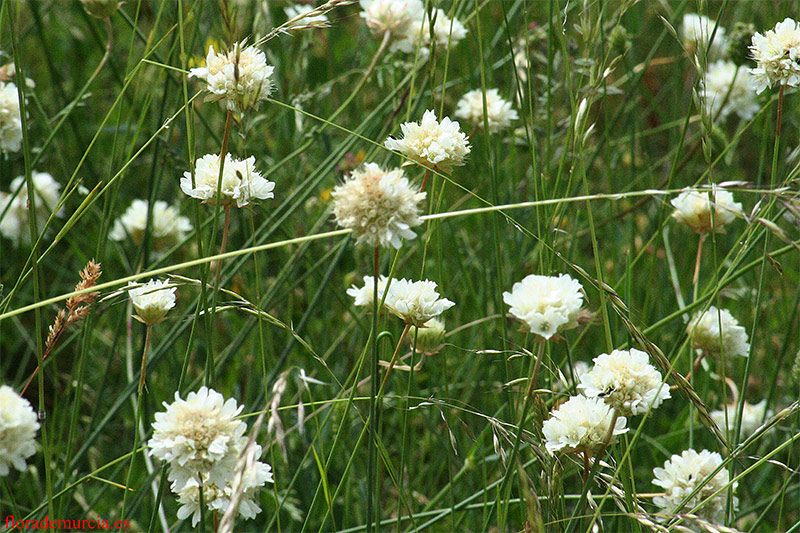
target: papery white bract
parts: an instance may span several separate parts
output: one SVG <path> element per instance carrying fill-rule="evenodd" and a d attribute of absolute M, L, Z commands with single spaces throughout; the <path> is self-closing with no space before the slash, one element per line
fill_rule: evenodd
<path fill-rule="evenodd" d="M 460 166 L 465 164 L 466 158 L 470 151 L 470 146 L 466 135 L 460 130 L 459 123 L 445 117 L 439 123 L 433 110 L 426 110 L 420 123 L 410 122 L 400 125 L 403 135 L 402 139 L 389 138 L 384 142 L 385 146 L 391 150 L 395 150 L 408 157 L 419 162 L 433 166 L 446 172 L 450 172 L 453 166 Z"/>
<path fill-rule="evenodd" d="M 255 167 L 255 158 L 252 156 L 244 160 L 235 159 L 229 153 L 226 154 L 221 183 L 221 197 L 217 198 L 219 176 L 220 172 L 220 157 L 215 154 L 208 154 L 198 159 L 195 164 L 194 185 L 192 185 L 192 172 L 185 172 L 180 181 L 180 186 L 183 192 L 189 196 L 200 199 L 205 203 L 214 205 L 218 202 L 224 205 L 234 203 L 240 208 L 250 204 L 253 200 L 273 198 L 275 183 L 265 179 Z"/>
<path fill-rule="evenodd" d="M 10 387 L 3 384 L 0 388 L 0 476 L 8 475 L 11 467 L 22 472 L 27 468 L 26 459 L 35 453 L 36 449 L 35 435 L 40 426 L 36 414 L 28 400 L 21 397 Z"/>
<path fill-rule="evenodd" d="M 527 276 L 521 281 L 514 284 L 511 292 L 503 292 L 503 298 L 505 303 L 510 306 L 510 313 L 517 318 L 528 325 L 531 332 L 544 338 L 549 339 L 558 332 L 578 326 L 577 318 L 583 303 L 583 290 L 580 282 L 565 274 L 555 277 L 551 276 L 531 275 Z"/>

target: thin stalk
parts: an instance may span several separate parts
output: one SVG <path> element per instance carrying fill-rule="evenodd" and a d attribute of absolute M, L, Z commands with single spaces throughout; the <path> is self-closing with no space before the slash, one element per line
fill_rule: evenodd
<path fill-rule="evenodd" d="M 372 533 L 375 498 L 377 468 L 376 453 L 378 426 L 376 403 L 376 399 L 378 395 L 378 338 L 377 340 L 379 299 L 378 282 L 380 271 L 380 248 L 375 245 L 373 253 L 373 289 L 372 318 L 370 336 L 372 342 L 370 370 L 371 380 L 369 412 L 370 444 L 368 448 L 366 516 L 367 528 L 367 533 Z"/>

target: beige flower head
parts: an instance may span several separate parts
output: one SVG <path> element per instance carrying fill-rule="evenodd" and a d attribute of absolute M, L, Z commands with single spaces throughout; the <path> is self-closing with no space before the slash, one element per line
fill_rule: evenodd
<path fill-rule="evenodd" d="M 470 152 L 470 146 L 466 135 L 460 130 L 459 123 L 444 117 L 441 122 L 437 120 L 434 110 L 426 110 L 420 123 L 410 122 L 400 125 L 403 135 L 401 139 L 388 138 L 384 144 L 388 149 L 397 151 L 414 160 L 447 172 L 451 172 L 454 166 L 461 166 L 465 164 L 467 156 Z"/>

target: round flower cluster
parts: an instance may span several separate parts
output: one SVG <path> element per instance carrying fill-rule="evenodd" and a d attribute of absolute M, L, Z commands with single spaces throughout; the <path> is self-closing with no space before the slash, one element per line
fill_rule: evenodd
<path fill-rule="evenodd" d="M 486 121 L 488 121 L 488 131 L 494 133 L 509 127 L 511 122 L 518 119 L 518 114 L 511 106 L 510 102 L 502 98 L 497 89 L 490 89 L 485 92 L 486 108 Z M 479 89 L 468 92 L 458 101 L 455 116 L 473 124 L 479 128 L 484 128 L 484 93 Z"/>
<path fill-rule="evenodd" d="M 713 116 L 719 114 L 719 119 L 724 119 L 733 112 L 743 120 L 749 120 L 761 109 L 756 99 L 755 85 L 752 78 L 739 71 L 739 67 L 731 61 L 720 60 L 711 64 L 701 82 L 701 96 L 708 113 Z"/>
<path fill-rule="evenodd" d="M 675 209 L 672 215 L 677 221 L 684 224 L 696 232 L 705 233 L 712 231 L 721 232 L 724 225 L 730 224 L 737 216 L 744 216 L 741 204 L 734 201 L 733 196 L 730 192 L 721 188 L 714 184 L 711 191 L 702 191 L 692 188 L 685 189 L 675 198 L 670 201 Z"/>
<path fill-rule="evenodd" d="M 581 283 L 564 273 L 556 277 L 536 275 L 529 275 L 521 281 L 514 284 L 511 292 L 503 292 L 503 298 L 505 303 L 510 306 L 510 313 L 518 319 L 527 324 L 531 332 L 544 338 L 549 339 L 558 332 L 578 326 L 577 318 L 583 303 L 583 291 Z"/>
<path fill-rule="evenodd" d="M 666 461 L 663 468 L 655 468 L 653 472 L 655 477 L 652 483 L 663 488 L 666 494 L 654 497 L 653 503 L 667 513 L 677 513 L 682 502 L 687 500 L 685 505 L 681 508 L 681 512 L 691 512 L 695 515 L 710 522 L 719 523 L 723 522 L 727 499 L 726 488 L 729 481 L 728 470 L 722 469 L 712 476 L 712 472 L 722 463 L 722 458 L 718 453 L 703 450 L 699 453 L 692 449 L 687 449 L 680 455 L 672 455 L 671 459 Z M 698 509 L 692 510 L 707 498 L 711 498 Z M 738 506 L 738 498 L 733 497 L 734 507 Z M 733 483 L 734 492 L 738 483 Z M 690 499 L 688 496 L 698 490 Z"/>
<path fill-rule="evenodd" d="M 435 9 L 430 18 L 425 14 L 411 21 L 402 39 L 396 43 L 395 48 L 406 53 L 413 53 L 419 47 L 421 57 L 426 58 L 430 53 L 430 48 L 444 48 L 449 45 L 453 46 L 466 36 L 467 30 L 463 24 L 456 19 L 450 19 L 442 9 Z M 431 38 L 431 20 L 433 20 L 433 38 Z"/>
<path fill-rule="evenodd" d="M 432 318 L 426 322 L 423 327 L 418 328 L 414 334 L 408 336 L 409 345 L 413 347 L 416 342 L 416 351 L 428 355 L 433 355 L 437 353 L 445 342 L 446 334 L 446 328 L 444 323 L 436 318 Z"/>
<path fill-rule="evenodd" d="M 19 100 L 19 95 L 17 86 L 13 83 L 0 81 L 0 152 L 15 152 L 20 150 L 23 136 Z"/>
<path fill-rule="evenodd" d="M 24 244 L 30 244 L 31 235 L 29 230 L 28 211 L 29 202 L 27 184 L 23 175 L 13 179 L 10 185 L 10 193 L 0 192 L 0 215 L 5 214 L 0 221 L 0 234 L 13 241 L 15 245 Z M 39 230 L 59 202 L 61 185 L 48 173 L 34 171 L 31 177 L 35 192 L 35 203 L 37 223 Z M 57 214 L 61 215 L 61 209 Z M 16 196 L 13 194 L 18 190 Z"/>
<path fill-rule="evenodd" d="M 200 517 L 199 488 L 202 481 L 204 501 L 209 510 L 224 510 L 229 502 L 232 492 L 232 482 L 236 473 L 237 461 L 247 445 L 246 424 L 236 418 L 243 409 L 232 399 L 225 400 L 222 395 L 212 389 L 203 386 L 196 392 L 190 392 L 184 401 L 176 391 L 173 404 L 163 403 L 167 411 L 157 413 L 153 425 L 154 433 L 148 444 L 151 455 L 170 464 L 169 479 L 172 483 L 171 490 L 177 495 L 182 506 L 179 511 L 180 519 L 193 515 L 193 525 L 197 524 Z M 251 518 L 261 510 L 254 500 L 258 488 L 267 482 L 272 482 L 271 468 L 268 464 L 256 462 L 254 467 L 243 473 L 242 486 L 244 493 L 238 511 L 244 518 Z M 258 447 L 256 457 L 260 456 L 262 450 Z"/>
<path fill-rule="evenodd" d="M 364 285 L 360 288 L 353 284 L 346 292 L 346 294 L 354 298 L 354 305 L 358 306 L 369 307 L 373 306 L 374 288 L 374 276 L 364 276 Z M 378 289 L 379 299 L 381 298 L 386 286 L 388 282 L 388 278 L 385 276 L 380 276 L 378 280 Z"/>
<path fill-rule="evenodd" d="M 716 58 L 723 57 L 727 51 L 728 41 L 725 28 L 718 24 L 713 20 L 706 16 L 693 13 L 684 14 L 681 27 L 681 36 L 686 47 L 691 51 L 708 49 L 708 54 L 710 58 Z M 713 42 L 709 43 L 713 33 Z"/>
<path fill-rule="evenodd" d="M 385 306 L 390 312 L 409 324 L 422 328 L 427 321 L 455 305 L 455 303 L 445 298 L 441 298 L 437 291 L 437 283 L 428 280 L 420 281 L 413 281 L 405 279 L 397 279 L 390 282 L 384 302 Z"/>
<path fill-rule="evenodd" d="M 554 410 L 549 418 L 543 422 L 542 430 L 546 440 L 545 447 L 552 454 L 558 451 L 565 453 L 579 452 L 590 453 L 601 449 L 615 441 L 617 436 L 628 431 L 626 418 L 622 415 L 615 418 L 612 408 L 601 399 L 582 396 L 573 396 Z"/>
<path fill-rule="evenodd" d="M 460 166 L 465 164 L 466 157 L 470 152 L 470 147 L 467 137 L 459 128 L 459 123 L 445 117 L 439 123 L 433 110 L 426 110 L 420 123 L 410 122 L 400 125 L 403 135 L 401 139 L 388 138 L 384 144 L 389 150 L 395 150 L 408 157 L 418 162 L 431 165 L 440 170 L 450 172 L 453 166 Z"/>
<path fill-rule="evenodd" d="M 696 313 L 687 326 L 686 330 L 691 340 L 692 347 L 713 353 L 723 353 L 727 355 L 739 355 L 748 357 L 750 349 L 747 332 L 731 314 L 727 309 L 718 310 L 715 306 L 710 306 L 706 311 Z"/>
<path fill-rule="evenodd" d="M 168 205 L 165 201 L 157 200 L 153 205 L 151 219 L 151 232 L 153 252 L 154 256 L 158 258 L 171 248 L 184 240 L 193 227 L 188 218 L 180 215 L 178 208 Z M 135 199 L 120 218 L 116 220 L 108 238 L 117 241 L 123 241 L 129 238 L 138 246 L 142 244 L 147 227 L 149 203 L 147 200 Z"/>
<path fill-rule="evenodd" d="M 740 438 L 745 438 L 751 435 L 768 418 L 772 416 L 772 411 L 766 408 L 767 404 L 766 399 L 756 404 L 752 404 L 744 402 L 742 414 Z M 727 404 L 722 410 L 711 411 L 710 415 L 717 425 L 723 429 L 727 428 L 727 432 L 734 432 L 737 424 L 738 408 L 738 403 Z"/>
<path fill-rule="evenodd" d="M 205 67 L 191 69 L 188 77 L 196 77 L 207 82 L 207 89 L 211 94 L 208 98 L 209 102 L 223 100 L 229 110 L 245 111 L 252 107 L 257 107 L 260 101 L 269 98 L 273 88 L 271 77 L 275 68 L 266 63 L 266 58 L 263 52 L 252 46 L 244 47 L 244 43 L 236 43 L 232 49 L 224 53 L 216 53 L 213 46 L 209 47 Z"/>
<path fill-rule="evenodd" d="M 345 182 L 335 188 L 331 194 L 334 200 L 334 216 L 339 226 L 352 229 L 358 243 L 365 243 L 371 246 L 392 246 L 399 250 L 403 239 L 412 239 L 416 237 L 411 228 L 420 224 L 420 204 L 427 195 L 410 184 L 401 169 L 384 171 L 376 163 L 367 163 L 361 169 L 352 172 Z"/>
<path fill-rule="evenodd" d="M 793 87 L 800 85 L 800 24 L 793 19 L 787 18 L 776 24 L 774 29 L 763 33 L 755 33 L 752 37 L 752 44 L 750 48 L 754 59 L 757 63 L 757 67 L 750 70 L 756 85 L 756 92 L 758 93 L 777 84 Z"/>
<path fill-rule="evenodd" d="M 127 290 L 133 306 L 137 314 L 135 318 L 148 325 L 152 325 L 162 321 L 169 310 L 175 306 L 175 295 L 176 287 L 170 285 L 168 281 L 164 280 L 152 280 L 144 284 L 129 283 Z"/>
<path fill-rule="evenodd" d="M 359 0 L 363 11 L 359 14 L 365 20 L 368 27 L 375 35 L 382 36 L 386 31 L 390 32 L 395 36 L 405 36 L 412 21 L 420 19 L 424 16 L 424 6 L 420 0 Z"/>
<path fill-rule="evenodd" d="M 193 186 L 191 172 L 186 171 L 180 181 L 180 186 L 183 192 L 189 196 L 200 199 L 205 203 L 214 205 L 218 202 L 224 205 L 235 203 L 237 207 L 243 207 L 249 204 L 252 200 L 273 198 L 274 183 L 264 178 L 255 168 L 255 158 L 251 156 L 244 160 L 235 159 L 228 153 L 225 157 L 225 162 L 221 182 L 221 187 L 218 187 L 220 174 L 220 157 L 215 154 L 208 154 L 196 160 Z M 218 188 L 221 189 L 221 198 L 217 198 Z"/>
<path fill-rule="evenodd" d="M 328 26 L 329 20 L 325 14 L 317 14 L 309 15 L 308 13 L 314 11 L 315 7 L 311 5 L 301 4 L 293 4 L 283 9 L 289 21 L 298 17 L 302 17 L 290 25 L 290 28 L 297 27 L 297 29 L 314 27 L 317 28 L 323 28 Z"/>
<path fill-rule="evenodd" d="M 3 384 L 0 388 L 0 476 L 8 476 L 11 466 L 20 471 L 24 471 L 26 467 L 26 459 L 36 452 L 35 435 L 40 426 L 35 413 L 28 400 L 21 397 L 9 386 Z"/>
<path fill-rule="evenodd" d="M 664 383 L 661 375 L 649 362 L 648 353 L 635 349 L 629 350 L 615 350 L 608 354 L 602 354 L 594 359 L 594 365 L 590 371 L 582 375 L 578 387 L 586 396 L 602 398 L 609 405 L 616 409 L 619 414 L 627 416 L 643 414 L 660 406 L 662 402 L 670 397 L 669 386 Z"/>

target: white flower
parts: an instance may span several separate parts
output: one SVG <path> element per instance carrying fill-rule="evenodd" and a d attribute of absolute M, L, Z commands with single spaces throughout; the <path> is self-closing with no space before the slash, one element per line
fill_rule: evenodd
<path fill-rule="evenodd" d="M 701 81 L 701 96 L 708 113 L 713 116 L 719 113 L 719 118 L 724 119 L 731 113 L 735 113 L 743 120 L 749 120 L 761 109 L 756 99 L 755 85 L 751 77 L 745 74 L 744 69 L 739 69 L 736 64 L 730 61 L 719 60 L 709 65 L 706 75 Z"/>
<path fill-rule="evenodd" d="M 536 275 L 529 275 L 521 281 L 514 284 L 511 292 L 503 292 L 503 298 L 505 303 L 510 306 L 510 313 L 527 324 L 531 332 L 544 338 L 549 339 L 558 332 L 578 326 L 577 318 L 583 302 L 583 295 L 581 283 L 565 274 L 561 274 L 557 277 Z"/>
<path fill-rule="evenodd" d="M 0 215 L 7 209 L 6 213 L 0 221 L 0 234 L 13 241 L 15 245 L 24 244 L 30 244 L 30 234 L 28 216 L 28 205 L 29 201 L 26 181 L 24 175 L 13 179 L 10 185 L 10 193 L 0 193 Z M 60 199 L 60 185 L 49 173 L 33 171 L 31 178 L 36 192 L 35 198 L 37 225 L 40 230 Z M 58 210 L 57 216 L 61 215 L 64 210 Z M 14 197 L 14 191 L 20 190 Z"/>
<path fill-rule="evenodd" d="M 243 472 L 241 489 L 242 496 L 237 509 L 239 515 L 246 519 L 254 518 L 261 510 L 260 506 L 255 501 L 259 488 L 268 482 L 274 482 L 270 465 L 256 460 L 254 465 Z M 185 519 L 192 516 L 192 528 L 197 525 L 201 517 L 199 481 L 195 477 L 187 480 L 185 484 L 179 488 L 173 483 L 173 490 L 178 496 L 178 500 L 181 505 L 177 513 L 178 519 Z M 208 510 L 223 514 L 230 504 L 233 491 L 231 483 L 227 483 L 221 486 L 213 483 L 209 483 L 208 476 L 204 474 L 203 489 L 203 499 Z M 261 455 L 261 447 L 255 443 L 257 458 Z"/>
<path fill-rule="evenodd" d="M 596 451 L 616 441 L 615 437 L 628 431 L 626 425 L 627 419 L 623 416 L 618 416 L 614 422 L 614 414 L 612 409 L 600 399 L 581 396 L 573 396 L 553 411 L 549 419 L 543 422 L 542 430 L 546 441 L 545 445 L 548 452 L 552 454 L 558 451 L 569 453 L 578 451 L 587 452 Z M 613 431 L 610 431 L 612 421 L 614 425 Z M 605 442 L 610 433 L 610 442 Z"/>
<path fill-rule="evenodd" d="M 223 487 L 232 479 L 239 453 L 248 440 L 243 435 L 246 429 L 246 423 L 234 418 L 243 410 L 234 399 L 225 400 L 222 395 L 212 389 L 202 387 L 196 392 L 190 392 L 185 400 L 181 399 L 179 393 L 175 392 L 175 401 L 171 404 L 164 403 L 167 411 L 156 413 L 153 425 L 154 433 L 148 444 L 151 455 L 169 463 L 170 467 L 169 479 L 173 482 L 173 492 L 178 493 L 192 477 L 197 481 L 198 473 L 208 476 L 203 481 Z"/>
<path fill-rule="evenodd" d="M 11 467 L 23 472 L 26 468 L 26 459 L 36 452 L 35 435 L 40 426 L 35 413 L 28 400 L 21 397 L 9 386 L 4 385 L 0 387 L 0 476 L 8 475 Z"/>
<path fill-rule="evenodd" d="M 578 387 L 586 396 L 602 398 L 620 414 L 627 416 L 647 413 L 650 408 L 655 409 L 666 399 L 670 398 L 669 386 L 664 383 L 661 375 L 649 362 L 648 353 L 635 349 L 629 350 L 615 350 L 608 354 L 602 354 L 594 359 L 594 365 L 590 371 L 582 375 Z"/>
<path fill-rule="evenodd" d="M 175 306 L 175 295 L 176 287 L 171 287 L 169 282 L 165 280 L 152 280 L 144 284 L 129 283 L 127 289 L 133 306 L 138 316 L 136 318 L 148 325 L 153 325 L 163 320 L 169 310 Z"/>
<path fill-rule="evenodd" d="M 315 15 L 305 16 L 291 25 L 289 26 L 301 26 L 318 27 L 322 28 L 327 27 L 329 20 L 325 14 L 317 14 Z M 304 15 L 314 10 L 316 8 L 312 5 L 294 4 L 283 9 L 288 19 L 291 20 L 301 15 Z"/>
<path fill-rule="evenodd" d="M 686 188 L 675 198 L 670 203 L 676 208 L 672 215 L 677 221 L 686 225 L 697 232 L 703 233 L 712 231 L 721 232 L 723 226 L 729 224 L 738 216 L 744 216 L 741 203 L 735 202 L 730 192 L 713 184 L 711 191 L 701 191 L 694 188 Z"/>
<path fill-rule="evenodd" d="M 374 289 L 374 276 L 364 276 L 364 286 L 360 288 L 353 284 L 346 292 L 346 294 L 354 298 L 354 305 L 357 306 L 371 307 L 373 303 Z M 378 282 L 378 290 L 379 298 L 381 298 L 389 279 L 385 276 L 380 276 Z"/>
<path fill-rule="evenodd" d="M 741 438 L 747 438 L 768 418 L 772 416 L 772 411 L 766 409 L 766 399 L 756 404 L 751 404 L 745 402 L 743 408 L 741 426 Z M 733 403 L 725 406 L 724 410 L 716 410 L 710 413 L 710 415 L 717 425 L 723 429 L 727 428 L 727 432 L 734 432 L 737 424 L 736 421 L 738 414 L 738 403 Z M 726 411 L 727 413 L 727 425 L 726 422 Z"/>
<path fill-rule="evenodd" d="M 718 310 L 715 306 L 710 306 L 704 313 L 698 312 L 690 321 L 686 329 L 694 348 L 714 353 L 724 353 L 728 355 L 739 355 L 747 357 L 750 349 L 747 332 L 737 321 L 727 309 Z"/>
<path fill-rule="evenodd" d="M 760 93 L 776 84 L 794 87 L 800 85 L 800 24 L 793 19 L 787 18 L 776 24 L 774 29 L 763 33 L 755 33 L 752 37 L 752 43 L 750 49 L 757 64 L 756 68 L 750 70 L 756 85 L 756 92 Z"/>
<path fill-rule="evenodd" d="M 394 48 L 406 53 L 413 53 L 419 46 L 421 58 L 425 58 L 429 55 L 431 47 L 444 48 L 448 46 L 454 46 L 465 37 L 468 31 L 458 19 L 450 19 L 442 9 L 436 9 L 429 20 L 428 13 L 423 13 L 421 17 L 412 20 L 405 31 L 404 38 L 396 43 Z M 433 18 L 433 39 L 431 41 L 430 22 Z"/>
<path fill-rule="evenodd" d="M 728 472 L 724 467 L 711 478 L 711 474 L 722 462 L 722 458 L 718 453 L 703 450 L 699 453 L 692 449 L 687 449 L 680 455 L 672 455 L 671 459 L 666 461 L 663 468 L 655 468 L 653 471 L 655 478 L 652 483 L 663 488 L 665 492 L 665 496 L 656 496 L 652 502 L 667 513 L 677 513 L 679 505 L 696 489 L 702 485 L 698 492 L 682 507 L 681 512 L 688 513 L 698 504 L 716 492 L 720 491 L 701 507 L 692 513 L 711 522 L 719 523 L 723 522 L 727 499 L 727 491 L 723 489 L 728 485 L 729 477 Z M 738 498 L 733 497 L 734 508 L 738 507 Z M 738 483 L 733 483 L 734 492 Z"/>
<path fill-rule="evenodd" d="M 403 279 L 394 279 L 389 285 L 388 289 L 379 290 L 379 297 L 383 298 L 383 292 L 387 291 L 384 304 L 389 311 L 409 324 L 421 327 L 429 320 L 455 305 L 455 303 L 438 295 L 436 283 L 428 280 L 420 281 L 414 281 Z"/>
<path fill-rule="evenodd" d="M 728 45 L 728 40 L 725 29 L 721 26 L 717 26 L 715 31 L 716 22 L 706 16 L 694 13 L 684 14 L 681 30 L 681 35 L 686 47 L 693 50 L 704 50 L 708 45 L 709 57 L 713 59 L 724 56 Z M 714 41 L 709 45 L 709 40 L 714 33 Z"/>
<path fill-rule="evenodd" d="M 184 240 L 193 227 L 188 218 L 180 215 L 179 210 L 175 207 L 168 205 L 165 201 L 157 200 L 153 205 L 150 232 L 155 257 L 161 257 L 169 249 Z M 142 244 L 147 226 L 147 216 L 149 204 L 148 200 L 135 199 L 120 218 L 115 221 L 113 228 L 109 234 L 109 238 L 116 241 L 124 241 L 129 237 L 137 246 Z"/>
<path fill-rule="evenodd" d="M 445 341 L 446 335 L 446 329 L 444 323 L 436 318 L 432 318 L 416 331 L 410 333 L 407 339 L 410 346 L 415 347 L 417 351 L 429 355 L 433 355 L 437 353 Z"/>
<path fill-rule="evenodd" d="M 20 110 L 18 89 L 14 83 L 10 82 L 0 82 L 0 152 L 15 152 L 20 150 L 23 136 Z"/>
<path fill-rule="evenodd" d="M 408 157 L 419 162 L 429 164 L 446 172 L 450 172 L 453 166 L 460 166 L 465 164 L 465 160 L 470 151 L 470 146 L 466 135 L 460 131 L 458 122 L 451 121 L 448 117 L 444 117 L 441 122 L 437 121 L 436 116 L 433 110 L 426 110 L 420 123 L 410 122 L 400 125 L 403 135 L 401 139 L 388 138 L 384 144 L 389 150 L 395 150 Z"/>
<path fill-rule="evenodd" d="M 251 107 L 257 107 L 260 101 L 268 98 L 272 92 L 273 86 L 271 78 L 275 67 L 266 64 L 266 58 L 263 52 L 252 46 L 243 47 L 244 43 L 236 43 L 231 51 L 223 53 L 216 53 L 213 46 L 209 47 L 205 67 L 191 69 L 188 77 L 196 77 L 207 82 L 207 90 L 212 93 L 208 99 L 212 101 L 223 100 L 229 110 L 245 111 Z"/>
<path fill-rule="evenodd" d="M 222 197 L 220 203 L 225 204 L 236 203 L 237 207 L 243 207 L 249 204 L 252 200 L 273 198 L 274 183 L 264 178 L 255 167 L 255 158 L 252 156 L 244 160 L 235 159 L 229 153 L 226 154 L 221 186 Z M 192 177 L 191 172 L 186 171 L 180 181 L 180 186 L 183 192 L 189 196 L 200 199 L 205 203 L 215 205 L 218 201 L 217 196 L 220 167 L 220 160 L 217 154 L 208 154 L 195 161 L 194 187 L 192 183 Z"/>
<path fill-rule="evenodd" d="M 413 239 L 417 235 L 410 229 L 422 223 L 420 217 L 420 204 L 427 195 L 411 185 L 401 169 L 384 171 L 376 163 L 367 163 L 360 169 L 354 171 L 330 193 L 334 200 L 334 216 L 339 226 L 352 229 L 358 243 L 365 243 L 371 246 L 392 246 L 399 250 L 403 239 Z"/>
<path fill-rule="evenodd" d="M 500 96 L 497 89 L 488 89 L 486 93 L 486 106 L 489 131 L 493 133 L 508 128 L 511 122 L 518 119 L 518 113 L 511 107 L 511 103 Z M 455 116 L 473 124 L 480 128 L 484 128 L 484 109 L 483 92 L 479 89 L 467 92 L 458 102 Z"/>
<path fill-rule="evenodd" d="M 421 19 L 424 15 L 423 3 L 419 0 L 360 0 L 360 4 L 363 10 L 360 14 L 373 34 L 381 36 L 387 31 L 400 36 L 404 35 L 408 27 L 413 20 Z"/>

